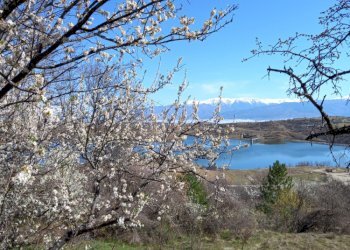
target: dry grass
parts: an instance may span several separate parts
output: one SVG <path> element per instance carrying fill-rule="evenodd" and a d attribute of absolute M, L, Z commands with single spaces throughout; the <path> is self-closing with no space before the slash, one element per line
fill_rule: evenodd
<path fill-rule="evenodd" d="M 261 249 L 274 249 L 293 250 L 297 249 L 316 250 L 340 249 L 341 250 L 350 249 L 350 235 L 321 234 L 309 233 L 297 234 L 283 233 L 279 233 L 268 231 L 259 231 L 244 244 L 240 240 L 234 239 L 229 240 L 225 239 L 216 239 L 207 237 L 195 238 L 183 238 L 173 242 L 161 246 L 159 245 L 130 245 L 116 241 L 89 241 L 81 242 L 73 246 L 69 246 L 65 249 L 84 250 L 88 245 L 88 249 L 101 249 L 105 250 L 120 249 L 190 249 L 206 249 L 210 250 L 215 249 L 231 250 L 236 249 L 244 249 L 248 250 Z"/>
<path fill-rule="evenodd" d="M 285 233 L 267 232 L 260 232 L 250 239 L 244 249 L 288 249 L 292 250 L 297 249 L 313 249 L 317 250 L 326 249 L 350 249 L 350 235 L 321 234 L 310 233 L 294 234 Z M 235 250 L 235 247 L 231 248 Z"/>
<path fill-rule="evenodd" d="M 214 181 L 216 176 L 222 177 L 224 175 L 228 185 L 256 185 L 260 184 L 264 177 L 267 175 L 268 169 L 242 170 L 209 170 L 199 169 L 198 173 L 205 176 L 209 181 Z M 319 182 L 323 183 L 327 181 L 327 176 L 324 170 L 326 168 L 321 167 L 297 166 L 297 167 L 288 168 L 289 175 L 297 182 L 299 181 L 314 182 Z M 338 173 L 345 172 L 345 169 L 339 169 L 334 170 Z"/>

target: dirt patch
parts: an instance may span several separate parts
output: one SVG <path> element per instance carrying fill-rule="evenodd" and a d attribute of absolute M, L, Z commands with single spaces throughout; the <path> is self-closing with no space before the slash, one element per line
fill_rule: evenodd
<path fill-rule="evenodd" d="M 350 174 L 346 171 L 342 169 L 337 170 L 333 170 L 332 172 L 327 171 L 327 169 L 326 168 L 322 168 L 320 169 L 316 169 L 312 171 L 315 173 L 321 173 L 326 175 L 329 180 L 334 180 L 342 182 L 347 185 L 350 185 Z"/>

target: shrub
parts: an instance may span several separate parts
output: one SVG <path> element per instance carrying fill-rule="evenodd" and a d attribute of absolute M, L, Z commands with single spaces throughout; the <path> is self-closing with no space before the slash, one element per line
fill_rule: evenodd
<path fill-rule="evenodd" d="M 187 194 L 193 203 L 194 203 L 207 207 L 208 205 L 207 193 L 203 184 L 195 175 L 191 173 L 188 173 L 183 176 L 184 180 L 187 184 Z"/>
<path fill-rule="evenodd" d="M 301 214 L 298 224 L 297 231 L 300 232 L 306 232 L 310 231 L 323 232 L 350 233 L 350 210 L 349 206 L 350 202 L 350 186 L 338 181 L 332 181 L 321 186 L 311 187 L 309 189 L 303 190 L 304 199 L 308 204 L 309 209 Z"/>
<path fill-rule="evenodd" d="M 290 190 L 285 190 L 281 191 L 275 203 L 272 207 L 272 213 L 269 215 L 273 222 L 273 228 L 282 231 L 292 231 L 296 228 L 297 220 L 299 214 L 302 208 L 303 202 L 297 192 L 293 190 L 289 189 Z"/>

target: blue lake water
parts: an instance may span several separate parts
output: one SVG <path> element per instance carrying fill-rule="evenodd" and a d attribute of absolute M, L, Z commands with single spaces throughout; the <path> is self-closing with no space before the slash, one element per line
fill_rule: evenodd
<path fill-rule="evenodd" d="M 295 166 L 302 163 L 307 163 L 315 165 L 320 164 L 330 166 L 336 166 L 337 164 L 333 159 L 328 145 L 315 143 L 311 144 L 307 142 L 288 142 L 283 144 L 265 144 L 257 143 L 245 148 L 243 147 L 229 154 L 223 154 L 216 162 L 217 166 L 227 165 L 231 169 L 246 169 L 267 168 L 274 162 L 277 160 L 289 166 Z M 337 159 L 339 166 L 345 167 L 350 158 L 349 150 L 347 152 L 345 146 L 333 146 L 332 152 L 335 158 Z M 240 144 L 240 140 L 230 140 L 231 147 Z M 205 161 L 199 160 L 198 163 L 205 166 Z M 243 141 L 242 140 L 241 144 L 248 143 Z"/>

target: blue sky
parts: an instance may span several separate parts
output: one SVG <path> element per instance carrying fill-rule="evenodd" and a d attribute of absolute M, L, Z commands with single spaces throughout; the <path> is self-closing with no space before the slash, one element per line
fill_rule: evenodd
<path fill-rule="evenodd" d="M 158 104 L 168 104 L 176 98 L 177 84 L 186 76 L 189 86 L 185 93 L 185 97 L 190 95 L 191 99 L 202 100 L 213 98 L 218 96 L 220 85 L 224 88 L 223 97 L 232 98 L 250 97 L 255 98 L 287 98 L 288 78 L 275 74 L 269 78 L 265 77 L 267 66 L 276 67 L 283 65 L 282 60 L 277 57 L 263 57 L 255 58 L 246 62 L 242 62 L 243 58 L 250 56 L 250 51 L 255 48 L 255 40 L 257 36 L 265 44 L 273 44 L 279 38 L 286 38 L 296 33 L 316 33 L 322 29 L 318 24 L 318 18 L 321 12 L 325 10 L 335 2 L 328 0 L 318 1 L 314 0 L 239 0 L 233 2 L 240 6 L 235 12 L 234 21 L 224 29 L 213 35 L 203 42 L 182 42 L 169 45 L 171 51 L 152 61 L 146 61 L 144 66 L 148 71 L 146 79 L 151 80 L 160 62 L 160 70 L 165 72 L 173 67 L 176 63 L 178 58 L 182 56 L 184 66 L 183 71 L 178 73 L 173 86 L 169 86 L 153 96 Z M 184 2 L 184 12 L 200 20 L 206 17 L 213 6 L 224 7 L 232 2 L 227 0 L 193 0 L 188 3 Z"/>

